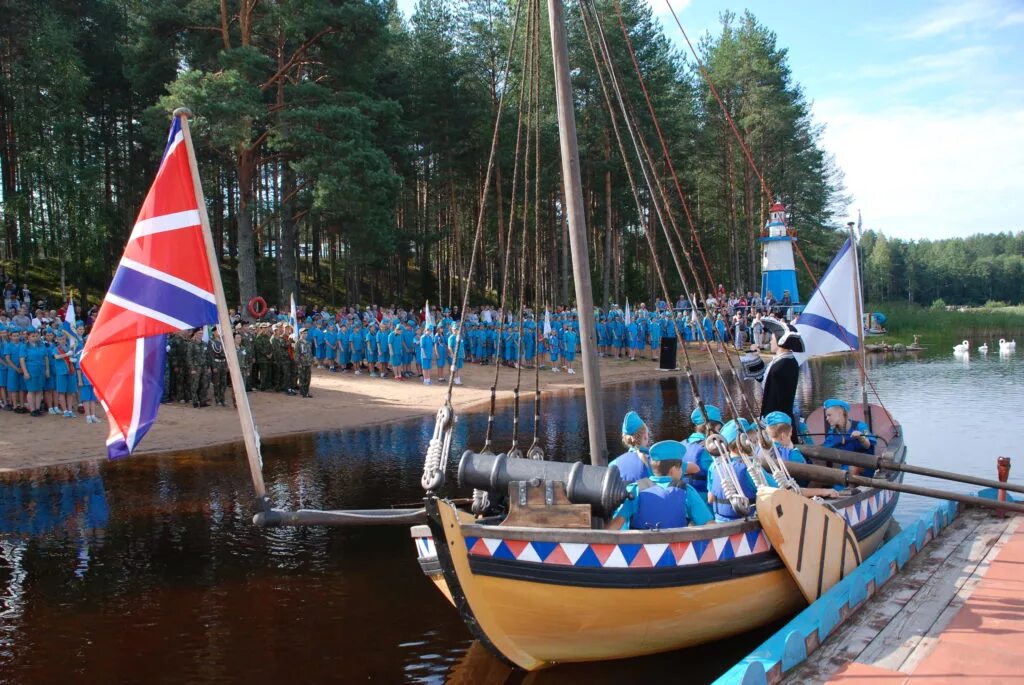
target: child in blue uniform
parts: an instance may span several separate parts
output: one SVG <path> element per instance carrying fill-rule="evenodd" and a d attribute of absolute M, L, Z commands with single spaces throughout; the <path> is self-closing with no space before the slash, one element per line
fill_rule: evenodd
<path fill-rule="evenodd" d="M 562 341 L 560 351 L 563 358 L 565 371 L 569 374 L 576 374 L 573 365 L 575 359 L 578 342 L 579 341 L 578 334 L 570 327 L 563 330 Z"/>
<path fill-rule="evenodd" d="M 438 381 L 443 382 L 447 380 L 446 372 L 449 361 L 447 338 L 444 332 L 452 328 L 452 323 L 439 325 L 435 336 L 434 365 L 437 370 Z"/>
<path fill-rule="evenodd" d="M 735 420 L 731 420 L 723 426 L 720 434 L 727 444 L 729 451 L 729 466 L 735 474 L 741 490 L 751 504 L 746 517 L 756 516 L 756 498 L 757 490 L 754 482 L 741 455 L 739 443 L 739 435 L 741 431 L 746 432 L 752 426 L 744 419 L 740 419 L 739 423 Z M 709 470 L 709 484 L 708 501 L 711 505 L 716 522 L 728 522 L 746 518 L 735 510 L 726 495 L 722 477 L 717 471 L 717 462 L 713 462 Z M 769 485 L 778 487 L 769 474 L 763 473 Z"/>
<path fill-rule="evenodd" d="M 86 416 L 86 422 L 91 424 L 100 422 L 99 418 L 95 415 L 96 396 L 91 382 L 87 375 L 81 370 L 81 354 L 82 350 L 77 350 L 75 357 L 75 362 L 79 391 L 79 399 L 83 404 Z"/>
<path fill-rule="evenodd" d="M 454 385 L 462 385 L 461 378 L 461 369 L 464 366 L 466 353 L 466 340 L 458 335 L 459 331 L 458 324 L 452 323 L 452 333 L 447 337 L 447 349 L 452 361 L 452 372 L 454 376 Z"/>
<path fill-rule="evenodd" d="M 418 352 L 419 352 L 419 362 L 422 368 L 423 382 L 426 385 L 431 385 L 431 371 L 434 353 L 435 341 L 431 328 L 427 325 L 420 336 Z"/>
<path fill-rule="evenodd" d="M 355 375 L 361 375 L 362 371 L 362 364 L 364 356 L 365 344 L 365 334 L 361 325 L 357 320 L 353 325 L 349 335 L 350 345 L 350 362 L 353 367 L 353 371 Z"/>
<path fill-rule="evenodd" d="M 21 367 L 25 381 L 25 389 L 28 395 L 27 402 L 32 416 L 37 417 L 42 415 L 41 407 L 42 395 L 46 380 L 50 372 L 48 353 L 47 349 L 41 341 L 38 331 L 30 331 L 28 341 L 25 345 L 21 362 Z"/>
<path fill-rule="evenodd" d="M 622 443 L 628 450 L 612 461 L 608 466 L 616 466 L 619 471 L 620 478 L 627 484 L 633 483 L 643 478 L 650 478 L 653 474 L 647 456 L 650 444 L 649 429 L 636 412 L 630 411 L 624 417 L 622 425 Z"/>
<path fill-rule="evenodd" d="M 690 525 L 704 525 L 712 520 L 711 513 L 694 489 L 687 485 L 676 485 L 682 473 L 682 459 L 685 449 L 682 443 L 672 440 L 665 440 L 652 445 L 649 455 L 653 475 L 626 487 L 635 494 L 633 498 L 625 500 L 615 513 L 608 527 L 612 529 L 650 529 L 657 530 L 684 527 Z"/>
<path fill-rule="evenodd" d="M 713 461 L 712 457 L 705 447 L 704 442 L 708 433 L 718 432 L 722 426 L 722 418 L 720 409 L 716 405 L 705 404 L 703 413 L 698 406 L 691 413 L 690 417 L 696 429 L 686 440 L 686 452 L 683 461 L 696 467 L 688 471 L 687 482 L 704 497 L 708 491 L 708 471 Z"/>
<path fill-rule="evenodd" d="M 24 332 L 15 328 L 10 334 L 4 357 L 8 365 L 7 384 L 9 406 L 14 406 L 13 412 L 21 413 L 27 413 L 25 391 L 25 380 L 21 362 L 24 350 Z"/>
<path fill-rule="evenodd" d="M 63 416 L 67 418 L 73 418 L 75 414 L 72 410 L 77 389 L 76 375 L 73 361 L 74 351 L 67 345 L 64 334 L 60 333 L 56 338 L 52 351 L 53 375 L 55 382 L 56 404 L 63 408 Z"/>
<path fill-rule="evenodd" d="M 559 371 L 559 366 L 560 348 L 561 344 L 557 332 L 552 328 L 546 340 L 546 345 L 552 371 L 556 373 Z"/>
<path fill-rule="evenodd" d="M 860 421 L 854 421 L 849 418 L 850 404 L 840 399 L 829 399 L 824 402 L 826 424 L 828 429 L 822 446 L 860 453 L 869 454 L 874 453 L 877 440 L 871 433 L 867 425 Z M 844 465 L 839 468 L 864 477 L 871 477 L 875 474 L 873 469 L 864 469 Z"/>

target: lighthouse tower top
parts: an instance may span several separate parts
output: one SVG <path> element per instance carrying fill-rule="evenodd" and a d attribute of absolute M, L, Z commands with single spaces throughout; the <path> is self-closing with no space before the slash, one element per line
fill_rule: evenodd
<path fill-rule="evenodd" d="M 787 235 L 787 230 L 785 220 L 785 208 L 782 203 L 777 201 L 770 206 L 769 213 L 769 219 L 766 225 L 766 231 L 769 237 L 783 237 Z"/>

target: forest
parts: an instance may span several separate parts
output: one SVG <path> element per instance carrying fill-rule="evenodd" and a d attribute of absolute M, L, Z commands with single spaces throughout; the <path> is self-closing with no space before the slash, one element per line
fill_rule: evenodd
<path fill-rule="evenodd" d="M 11 272 L 55 264 L 68 286 L 94 301 L 103 295 L 163 149 L 171 111 L 185 105 L 195 113 L 192 128 L 215 242 L 230 299 L 243 303 L 258 294 L 279 303 L 296 291 L 300 300 L 328 304 L 414 302 L 426 298 L 448 305 L 463 295 L 479 215 L 484 219 L 471 284 L 474 300 L 498 301 L 504 283 L 527 283 L 517 297 L 562 304 L 572 299 L 545 3 L 496 0 L 419 0 L 409 18 L 391 0 L 10 0 L 0 6 L 0 255 Z M 565 5 L 595 301 L 642 300 L 660 293 L 652 252 L 668 263 L 668 235 L 653 234 L 653 251 L 645 239 L 658 199 L 642 189 L 634 195 L 601 76 L 615 74 L 653 175 L 671 191 L 662 200 L 684 246 L 710 265 L 693 278 L 700 291 L 717 281 L 735 289 L 757 289 L 761 267 L 757 242 L 773 195 L 785 203 L 811 268 L 819 275 L 840 243 L 848 204 L 841 171 L 820 145 L 821 129 L 773 31 L 750 13 L 722 15 L 719 28 L 696 43 L 696 51 L 721 97 L 721 107 L 694 58 L 668 41 L 646 0 L 583 0 Z M 959 288 L 964 282 L 943 273 L 945 249 L 899 244 L 874 235 L 865 238 L 873 293 L 923 300 L 941 295 L 937 279 Z M 595 27 L 606 39 L 609 68 L 600 69 L 592 40 Z M 726 108 L 758 169 L 755 173 L 721 108 Z M 498 112 L 493 178 L 483 193 Z M 1008 268 L 997 253 L 989 258 L 991 279 Z M 682 288 L 677 274 L 667 268 L 670 291 Z"/>
<path fill-rule="evenodd" d="M 907 241 L 889 238 L 880 233 L 866 230 L 860 242 L 864 257 L 863 268 L 866 298 L 873 302 L 901 300 L 927 306 L 938 301 L 950 305 L 1017 304 L 1024 303 L 1024 232 L 974 235 L 969 237 L 940 240 Z"/>

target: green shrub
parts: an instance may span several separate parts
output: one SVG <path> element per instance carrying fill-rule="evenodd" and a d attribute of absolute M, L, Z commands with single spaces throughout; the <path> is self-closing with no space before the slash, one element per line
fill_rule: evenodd
<path fill-rule="evenodd" d="M 947 305 L 943 298 L 939 298 L 934 300 L 931 305 L 931 309 L 936 310 L 945 310 Z"/>

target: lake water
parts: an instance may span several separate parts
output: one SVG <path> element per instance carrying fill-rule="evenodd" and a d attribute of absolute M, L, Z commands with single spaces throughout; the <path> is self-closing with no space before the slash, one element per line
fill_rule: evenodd
<path fill-rule="evenodd" d="M 716 645 L 628 661 L 566 666 L 535 674 L 516 673 L 475 644 L 455 612 L 421 574 L 407 528 L 258 530 L 251 525 L 251 493 L 242 452 L 234 448 L 22 472 L 0 478 L 0 683 L 229 683 L 423 682 L 434 683 L 612 683 L 684 672 L 691 682 L 709 682 L 772 632 L 772 627 Z M 958 360 L 945 343 L 917 356 L 873 356 L 871 374 L 886 406 L 904 424 L 911 462 L 995 478 L 996 456 L 1021 457 L 1014 432 L 1024 379 L 1023 355 Z M 433 428 L 433 416 L 399 424 L 271 442 L 264 447 L 266 480 L 275 504 L 285 507 L 365 508 L 414 503 L 422 496 L 419 484 L 423 448 Z M 692 404 L 685 380 L 674 378 L 623 384 L 604 391 L 611 444 L 625 409 L 638 409 L 658 437 L 682 437 Z M 570 458 L 583 453 L 586 433 L 580 396 L 545 396 L 539 437 L 547 453 Z M 809 409 L 830 396 L 860 398 L 855 362 L 842 359 L 812 364 L 802 383 L 799 400 Z M 465 447 L 479 448 L 486 420 L 483 414 L 465 414 L 458 421 L 455 455 Z M 908 522 L 932 502 L 902 495 L 896 518 Z M 508 447 L 512 410 L 506 406 L 497 420 L 497 447 Z M 700 379 L 706 400 L 722 405 L 722 393 L 710 377 Z M 527 447 L 532 439 L 532 404 L 522 407 Z M 1011 480 L 1024 483 L 1024 460 L 1018 460 Z M 972 487 L 928 482 L 969 492 Z M 908 476 L 907 483 L 930 480 Z"/>

